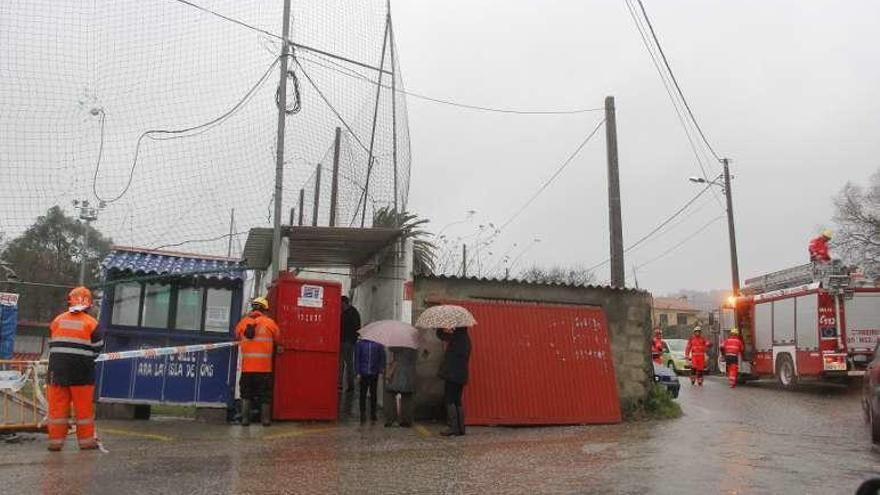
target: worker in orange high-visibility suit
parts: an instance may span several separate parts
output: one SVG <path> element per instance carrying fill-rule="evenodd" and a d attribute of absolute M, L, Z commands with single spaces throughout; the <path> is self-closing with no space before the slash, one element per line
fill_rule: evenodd
<path fill-rule="evenodd" d="M 831 257 L 829 251 L 828 243 L 832 238 L 832 230 L 824 230 L 820 236 L 811 240 L 808 247 L 810 256 L 810 261 L 813 262 L 826 263 L 831 261 Z"/>
<path fill-rule="evenodd" d="M 49 451 L 58 451 L 62 449 L 68 431 L 71 401 L 75 412 L 76 422 L 76 433 L 80 450 L 89 450 L 99 448 L 95 433 L 93 400 L 95 377 L 95 360 L 103 344 L 97 321 L 86 312 L 93 305 L 91 292 L 86 287 L 77 287 L 68 294 L 68 311 L 56 317 L 50 324 L 48 396 L 49 409 L 48 420 Z"/>
<path fill-rule="evenodd" d="M 739 331 L 734 327 L 730 332 L 730 336 L 723 342 L 720 349 L 723 353 L 726 365 L 727 373 L 731 388 L 735 388 L 738 374 L 738 368 L 740 356 L 744 349 L 744 344 L 739 335 Z"/>
<path fill-rule="evenodd" d="M 651 347 L 651 352 L 653 361 L 658 364 L 662 364 L 663 343 L 662 332 L 661 327 L 656 327 L 654 330 L 654 336 L 652 340 Z"/>
<path fill-rule="evenodd" d="M 702 331 L 700 326 L 696 326 L 693 331 L 693 336 L 688 340 L 685 351 L 685 356 L 691 359 L 692 373 L 690 379 L 692 385 L 696 384 L 703 386 L 703 377 L 706 367 L 706 352 L 713 345 L 709 341 L 702 336 Z"/>
<path fill-rule="evenodd" d="M 251 301 L 252 310 L 237 324 L 235 331 L 236 338 L 240 341 L 241 365 L 241 375 L 239 383 L 241 398 L 241 424 L 247 427 L 250 423 L 251 405 L 257 400 L 261 405 L 261 421 L 264 426 L 271 425 L 271 415 L 273 354 L 281 332 L 275 321 L 265 314 L 269 308 L 269 302 L 264 297 L 257 297 Z M 278 346 L 277 351 L 281 353 L 282 347 Z"/>

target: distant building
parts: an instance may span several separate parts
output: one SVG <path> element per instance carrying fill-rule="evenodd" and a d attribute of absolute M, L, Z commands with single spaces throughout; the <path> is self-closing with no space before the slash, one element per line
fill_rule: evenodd
<path fill-rule="evenodd" d="M 653 306 L 652 310 L 653 320 L 653 324 L 660 327 L 665 330 L 671 330 L 679 332 L 683 332 L 704 321 L 703 312 L 699 309 L 693 306 L 685 296 L 671 298 L 657 297 L 653 298 Z"/>

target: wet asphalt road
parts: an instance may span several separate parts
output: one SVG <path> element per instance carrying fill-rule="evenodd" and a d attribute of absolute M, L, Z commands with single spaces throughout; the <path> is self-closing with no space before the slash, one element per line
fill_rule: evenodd
<path fill-rule="evenodd" d="M 586 427 L 522 428 L 470 428 L 467 437 L 448 440 L 435 436 L 441 426 L 427 423 L 414 429 L 386 429 L 380 425 L 360 427 L 355 424 L 275 424 L 272 428 L 207 425 L 176 419 L 157 419 L 147 422 L 100 421 L 99 431 L 111 453 L 79 452 L 70 443 L 61 455 L 45 452 L 44 437 L 16 445 L 0 444 L 0 483 L 3 493 L 79 494 L 274 493 L 806 493 L 853 493 L 861 481 L 880 472 L 880 453 L 871 446 L 861 413 L 858 390 L 833 387 L 810 387 L 798 392 L 783 392 L 768 384 L 754 384 L 731 391 L 719 379 L 711 378 L 701 390 L 684 383 L 680 400 L 686 415 L 679 420 Z"/>

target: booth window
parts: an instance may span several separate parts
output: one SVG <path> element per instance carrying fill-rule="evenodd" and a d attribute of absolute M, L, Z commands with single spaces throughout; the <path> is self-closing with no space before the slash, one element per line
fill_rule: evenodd
<path fill-rule="evenodd" d="M 141 286 L 138 282 L 118 283 L 113 290 L 114 296 L 112 314 L 112 324 L 123 326 L 136 326 L 138 322 L 141 294 Z"/>
<path fill-rule="evenodd" d="M 156 284 L 146 284 L 145 288 L 144 305 L 141 326 L 149 328 L 159 328 L 163 329 L 168 328 L 169 318 L 171 287 L 170 285 Z"/>
<path fill-rule="evenodd" d="M 233 292 L 229 289 L 223 289 L 209 288 L 207 292 L 205 316 L 205 331 L 212 332 L 220 332 L 225 333 L 229 332 L 232 298 Z"/>
<path fill-rule="evenodd" d="M 175 328 L 181 330 L 193 330 L 197 331 L 201 329 L 203 298 L 203 288 L 180 287 L 177 293 L 176 319 Z"/>

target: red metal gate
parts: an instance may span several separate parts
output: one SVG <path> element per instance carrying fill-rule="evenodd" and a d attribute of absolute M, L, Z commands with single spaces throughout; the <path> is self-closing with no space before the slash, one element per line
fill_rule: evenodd
<path fill-rule="evenodd" d="M 580 424 L 615 423 L 621 421 L 620 406 L 604 310 L 594 307 L 506 302 L 461 301 L 453 303 L 464 306 L 472 312 L 479 324 L 469 331 L 472 343 L 469 384 L 465 387 L 464 400 L 468 425 Z"/>

